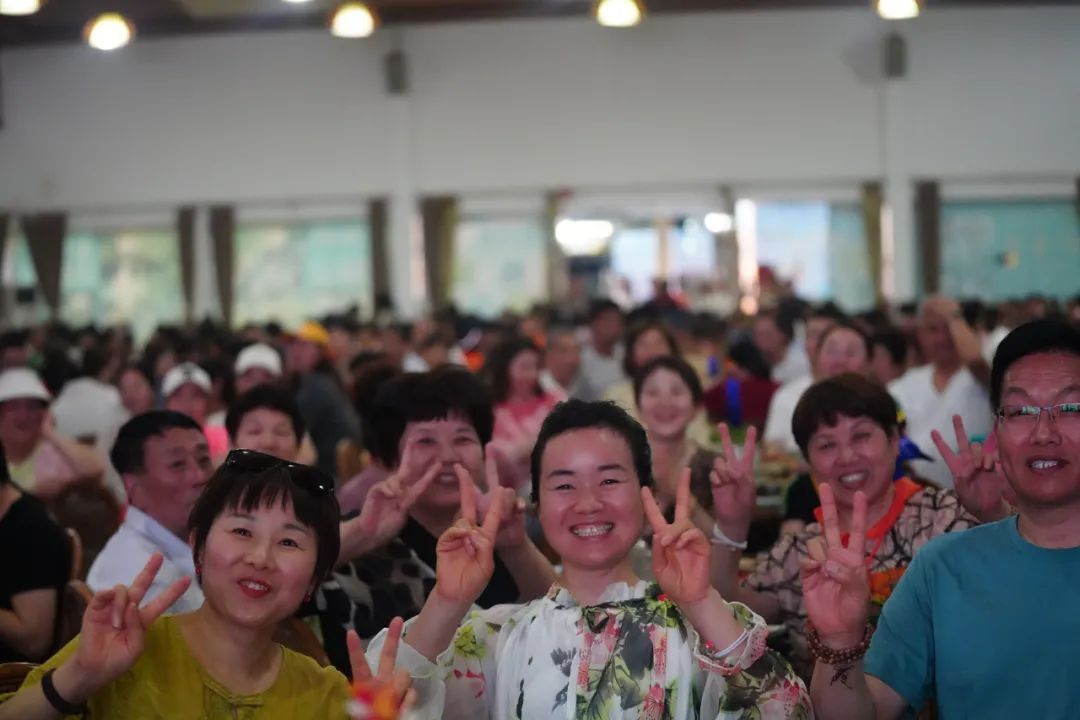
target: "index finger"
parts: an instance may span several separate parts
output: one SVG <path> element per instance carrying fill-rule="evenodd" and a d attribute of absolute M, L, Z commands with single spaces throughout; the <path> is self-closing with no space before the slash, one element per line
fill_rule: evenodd
<path fill-rule="evenodd" d="M 152 584 L 163 562 L 163 555 L 159 552 L 154 552 L 150 558 L 131 584 L 128 591 L 129 596 L 136 604 L 140 604 L 144 595 Z"/>
<path fill-rule="evenodd" d="M 970 442 L 962 418 L 959 414 L 954 414 L 952 418 L 953 425 L 956 436 L 958 450 L 962 453 L 966 453 L 970 446 Z"/>
<path fill-rule="evenodd" d="M 437 463 L 433 463 L 418 481 L 414 483 L 403 492 L 401 498 L 401 503 L 404 508 L 410 507 L 431 484 L 441 471 L 441 466 Z"/>
<path fill-rule="evenodd" d="M 752 471 L 753 467 L 754 458 L 756 454 L 757 436 L 757 431 L 755 426 L 751 425 L 747 432 L 743 450 L 743 456 L 742 461 L 744 467 L 748 473 Z"/>
<path fill-rule="evenodd" d="M 859 491 L 855 493 L 851 529 L 849 538 L 848 549 L 863 553 L 865 552 L 865 535 L 867 520 L 867 499 L 865 493 Z"/>
<path fill-rule="evenodd" d="M 502 521 L 505 502 L 505 494 L 512 491 L 507 488 L 495 487 L 491 492 L 491 501 L 484 518 L 482 526 L 483 531 L 491 537 L 497 532 Z"/>
<path fill-rule="evenodd" d="M 682 520 L 689 519 L 690 511 L 690 490 L 691 470 L 686 467 L 682 472 L 679 479 L 676 490 L 676 496 L 675 513 L 674 518 L 676 523 Z"/>
<path fill-rule="evenodd" d="M 394 671 L 398 649 L 402 633 L 404 622 L 401 617 L 396 617 L 391 621 L 388 631 L 386 640 L 380 654 L 378 673 L 379 677 L 389 677 Z"/>
<path fill-rule="evenodd" d="M 139 610 L 142 623 L 145 628 L 172 606 L 186 591 L 192 581 L 191 576 L 185 576 L 176 581 L 165 590 L 149 602 Z"/>
<path fill-rule="evenodd" d="M 499 476 L 496 455 L 496 451 L 494 443 L 489 443 L 485 449 L 485 473 L 486 489 L 489 491 L 500 486 Z"/>
<path fill-rule="evenodd" d="M 931 438 L 938 450 L 947 466 L 952 470 L 954 470 L 958 456 L 952 449 L 937 429 L 931 431 Z"/>
<path fill-rule="evenodd" d="M 659 508 L 651 491 L 648 487 L 642 487 L 641 492 L 642 500 L 646 517 L 653 529 L 655 534 L 659 535 L 662 530 L 667 527 L 668 524 Z"/>
<path fill-rule="evenodd" d="M 823 527 L 826 541 L 830 549 L 838 549 L 842 547 L 837 508 L 833 493 L 828 483 L 822 483 L 819 488 L 819 492 L 823 519 Z"/>
<path fill-rule="evenodd" d="M 349 659 L 353 680 L 367 680 L 371 678 L 372 674 L 366 659 L 360 638 L 355 630 L 351 629 L 347 631 L 346 639 Z"/>
<path fill-rule="evenodd" d="M 458 478 L 461 510 L 461 518 L 472 524 L 476 524 L 477 518 L 475 488 L 472 477 L 460 462 L 454 465 L 454 471 Z"/>

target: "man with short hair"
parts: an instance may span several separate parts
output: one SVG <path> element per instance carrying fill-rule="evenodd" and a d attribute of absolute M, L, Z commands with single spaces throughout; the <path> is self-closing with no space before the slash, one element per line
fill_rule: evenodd
<path fill-rule="evenodd" d="M 567 399 L 573 391 L 581 368 L 582 354 L 581 344 L 572 328 L 561 328 L 550 331 L 544 354 L 544 367 L 539 376 L 540 385 L 544 391 L 561 400 Z"/>
<path fill-rule="evenodd" d="M 834 508 L 825 518 L 827 545 L 812 550 L 803 574 L 804 598 L 818 642 L 812 692 L 817 715 L 824 720 L 891 720 L 934 699 L 941 718 L 1037 718 L 1044 720 L 1075 718 L 1080 704 L 1080 661 L 1075 651 L 1080 622 L 1071 601 L 1080 582 L 1080 330 L 1061 321 L 1041 320 L 1018 327 L 1003 340 L 994 358 L 990 387 L 999 460 L 985 454 L 977 443 L 969 444 L 958 422 L 958 452 L 945 447 L 948 466 L 991 499 L 1004 503 L 1008 487 L 1015 496 L 1016 516 L 936 539 L 917 554 L 884 607 L 864 661 L 870 589 L 863 556 L 844 547 L 841 534 L 850 532 L 854 547 L 867 529 L 859 524 L 858 497 L 852 527 L 839 527 Z"/>
<path fill-rule="evenodd" d="M 592 401 L 601 399 L 610 388 L 625 380 L 622 367 L 624 349 L 620 343 L 624 327 L 624 320 L 622 311 L 617 304 L 610 300 L 597 300 L 591 305 L 588 318 L 590 333 L 590 342 L 582 349 L 581 366 L 577 384 L 573 391 L 575 398 Z"/>
<path fill-rule="evenodd" d="M 160 552 L 165 559 L 146 597 L 152 598 L 183 576 L 195 576 L 196 572 L 191 550 L 187 541 L 187 523 L 189 514 L 211 472 L 211 461 L 206 439 L 197 422 L 181 413 L 170 411 L 152 411 L 134 417 L 121 427 L 111 452 L 111 461 L 123 481 L 129 501 L 123 523 L 106 544 L 90 568 L 86 583 L 95 591 L 103 591 L 119 584 L 128 585 L 155 552 Z M 193 583 L 171 609 L 172 613 L 195 610 L 203 604 L 203 594 L 197 583 Z"/>
<path fill-rule="evenodd" d="M 810 364 L 806 349 L 796 341 L 794 322 L 790 316 L 777 312 L 766 312 L 757 314 L 752 327 L 752 340 L 771 368 L 772 381 L 783 384 L 810 374 Z"/>

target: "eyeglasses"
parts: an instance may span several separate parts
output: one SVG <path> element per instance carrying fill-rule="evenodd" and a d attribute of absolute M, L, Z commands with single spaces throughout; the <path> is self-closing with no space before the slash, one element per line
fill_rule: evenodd
<path fill-rule="evenodd" d="M 284 468 L 289 474 L 292 480 L 315 494 L 334 494 L 334 480 L 330 475 L 313 467 L 286 461 L 269 454 L 247 449 L 236 449 L 229 452 L 224 462 L 225 466 L 232 467 L 244 472 L 259 474 L 278 468 Z"/>
<path fill-rule="evenodd" d="M 1005 405 L 1000 407 L 995 414 L 1001 423 L 1019 427 L 1034 427 L 1044 411 L 1048 413 L 1051 420 L 1057 424 L 1064 421 L 1073 422 L 1080 421 L 1080 403 L 1073 402 L 1047 406 L 1023 405 Z"/>

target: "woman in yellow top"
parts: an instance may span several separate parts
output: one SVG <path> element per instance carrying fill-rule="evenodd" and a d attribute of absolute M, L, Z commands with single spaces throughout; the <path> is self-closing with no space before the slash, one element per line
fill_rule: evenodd
<path fill-rule="evenodd" d="M 338 507 L 331 479 L 315 469 L 286 462 L 255 451 L 234 450 L 206 485 L 189 518 L 189 537 L 196 560 L 196 573 L 207 600 L 198 611 L 159 618 L 187 587 L 191 578 L 184 578 L 144 604 L 144 597 L 161 565 L 161 554 L 155 554 L 130 586 L 119 586 L 96 594 L 83 617 L 82 634 L 29 676 L 18 693 L 0 707 L 0 720 L 40 720 L 82 716 L 131 720 L 210 718 L 257 720 L 281 718 L 348 718 L 349 682 L 336 669 L 320 667 L 315 661 L 276 644 L 271 637 L 278 623 L 294 614 L 303 599 L 327 573 L 338 554 Z M 390 685 L 397 704 L 407 697 L 408 675 L 392 672 L 396 646 L 383 652 L 376 683 Z M 354 632 L 348 639 L 354 678 L 372 677 Z M 401 620 L 396 618 L 390 635 L 400 637 Z"/>

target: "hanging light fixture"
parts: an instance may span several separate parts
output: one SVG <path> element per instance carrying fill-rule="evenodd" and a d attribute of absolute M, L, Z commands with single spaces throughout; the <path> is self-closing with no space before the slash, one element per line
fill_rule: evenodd
<path fill-rule="evenodd" d="M 879 15 L 883 18 L 889 20 L 899 20 L 915 18 L 920 14 L 921 10 L 922 0 L 875 0 L 874 4 Z"/>
<path fill-rule="evenodd" d="M 89 46 L 102 51 L 112 51 L 128 45 L 135 33 L 134 27 L 123 15 L 113 12 L 107 12 L 96 17 L 87 24 L 84 30 L 84 36 Z"/>
<path fill-rule="evenodd" d="M 17 16 L 25 16 L 34 14 L 41 8 L 42 0 L 0 0 L 0 15 Z"/>
<path fill-rule="evenodd" d="M 594 5 L 593 13 L 599 24 L 606 27 L 624 28 L 636 26 L 641 23 L 645 15 L 645 9 L 644 0 L 598 0 Z"/>
<path fill-rule="evenodd" d="M 330 18 L 330 29 L 332 34 L 337 37 L 348 38 L 364 38 L 372 35 L 379 25 L 379 19 L 375 11 L 364 2 L 345 2 L 336 9 Z"/>

